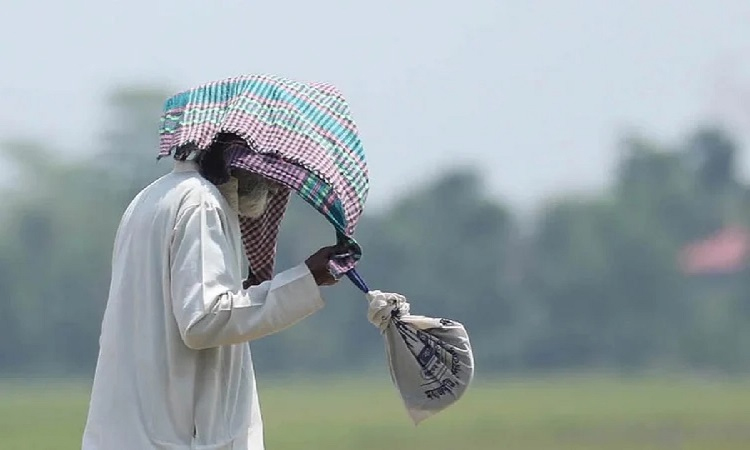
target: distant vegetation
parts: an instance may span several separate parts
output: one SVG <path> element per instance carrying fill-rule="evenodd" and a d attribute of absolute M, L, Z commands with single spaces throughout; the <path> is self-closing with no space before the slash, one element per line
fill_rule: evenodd
<path fill-rule="evenodd" d="M 372 287 L 407 294 L 416 313 L 448 317 L 465 322 L 474 342 L 478 369 L 482 374 L 565 369 L 604 368 L 628 372 L 656 368 L 724 373 L 742 372 L 750 367 L 750 277 L 744 264 L 724 274 L 683 275 L 677 263 L 682 247 L 727 227 L 750 225 L 750 189 L 737 178 L 737 148 L 725 133 L 709 129 L 695 131 L 679 144 L 661 145 L 639 137 L 623 142 L 619 164 L 608 189 L 588 196 L 560 195 L 544 204 L 531 228 L 522 228 L 513 210 L 488 194 L 478 175 L 470 170 L 450 171 L 404 194 L 385 210 L 365 216 L 357 233 L 365 252 L 360 270 Z M 166 92 L 144 89 L 122 89 L 109 98 L 110 124 L 118 125 L 91 139 L 91 158 L 72 160 L 62 157 L 54 146 L 30 140 L 4 142 L 0 156 L 20 174 L 15 184 L 2 188 L 0 223 L 0 374 L 91 375 L 97 352 L 99 329 L 108 289 L 112 240 L 124 207 L 141 188 L 171 168 L 171 161 L 156 162 L 158 116 Z M 252 344 L 260 371 L 302 374 L 356 372 L 384 363 L 381 337 L 365 318 L 364 297 L 347 282 L 326 291 L 328 308 L 291 330 Z M 295 201 L 284 223 L 279 251 L 279 269 L 298 263 L 317 247 L 334 242 L 333 229 L 312 209 Z"/>

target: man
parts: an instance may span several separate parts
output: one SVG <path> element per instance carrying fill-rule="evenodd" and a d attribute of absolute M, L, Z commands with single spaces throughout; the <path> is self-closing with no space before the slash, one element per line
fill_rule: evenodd
<path fill-rule="evenodd" d="M 242 275 L 246 269 L 239 217 L 259 217 L 279 185 L 253 173 L 221 165 L 226 142 L 219 141 L 194 160 L 175 161 L 174 170 L 141 191 L 125 211 L 114 244 L 111 287 L 102 325 L 100 349 L 83 442 L 83 450 L 202 449 L 228 449 L 260 450 L 264 448 L 262 425 L 251 357 L 247 343 L 287 328 L 324 307 L 319 287 L 337 283 L 329 271 L 329 261 L 339 249 L 332 247 L 322 248 L 303 263 L 264 282 L 245 288 Z M 218 179 L 225 168 L 231 176 L 214 185 L 209 179 Z"/>

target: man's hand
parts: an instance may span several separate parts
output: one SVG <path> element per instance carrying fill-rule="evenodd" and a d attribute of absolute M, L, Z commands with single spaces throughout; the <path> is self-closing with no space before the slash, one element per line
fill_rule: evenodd
<path fill-rule="evenodd" d="M 309 257 L 305 262 L 313 276 L 318 286 L 330 286 L 335 284 L 339 281 L 333 277 L 329 270 L 328 265 L 333 256 L 339 253 L 346 251 L 346 248 L 342 246 L 331 246 L 322 248 Z"/>

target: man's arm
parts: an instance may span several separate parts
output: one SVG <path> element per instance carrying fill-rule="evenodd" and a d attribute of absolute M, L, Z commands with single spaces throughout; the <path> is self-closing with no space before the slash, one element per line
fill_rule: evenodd
<path fill-rule="evenodd" d="M 193 349 L 201 349 L 250 341 L 275 333 L 291 326 L 322 308 L 324 304 L 317 284 L 307 265 L 303 264 L 279 274 L 271 280 L 243 290 L 240 268 L 236 266 L 236 256 L 227 237 L 221 211 L 208 200 L 204 200 L 198 205 L 188 207 L 178 221 L 171 251 L 171 284 L 172 308 L 183 340 L 187 346 Z"/>

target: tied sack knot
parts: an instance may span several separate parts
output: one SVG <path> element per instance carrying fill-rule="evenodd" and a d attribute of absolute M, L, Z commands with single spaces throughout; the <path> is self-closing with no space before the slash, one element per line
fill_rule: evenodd
<path fill-rule="evenodd" d="M 393 316 L 400 317 L 409 314 L 410 306 L 405 297 L 399 294 L 391 293 L 386 293 L 376 290 L 368 292 L 367 297 L 369 303 L 368 314 L 368 320 L 382 332 L 385 332 Z"/>

